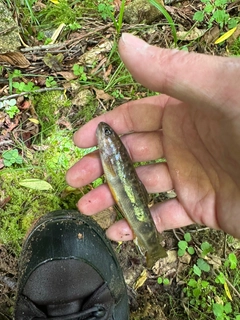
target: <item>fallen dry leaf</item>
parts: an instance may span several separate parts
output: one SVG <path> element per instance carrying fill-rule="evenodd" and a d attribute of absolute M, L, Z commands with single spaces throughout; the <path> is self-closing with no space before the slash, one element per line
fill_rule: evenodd
<path fill-rule="evenodd" d="M 117 214 L 115 210 L 111 207 L 98 213 L 93 216 L 92 216 L 95 221 L 100 225 L 103 230 L 104 228 L 104 230 L 108 228 L 113 224 L 116 219 Z"/>
<path fill-rule="evenodd" d="M 37 145 L 33 144 L 32 147 L 34 150 L 39 151 L 44 151 L 48 149 L 50 147 L 47 145 Z"/>
<path fill-rule="evenodd" d="M 65 119 L 65 117 L 60 118 L 57 122 L 57 124 L 65 126 L 68 130 L 72 130 L 72 126 L 70 122 Z"/>
<path fill-rule="evenodd" d="M 12 196 L 7 196 L 7 197 L 1 200 L 0 201 L 0 208 L 3 208 L 9 201 L 10 203 L 11 197 Z M 1 167 L 1 163 L 0 165 Z"/>
<path fill-rule="evenodd" d="M 3 62 L 11 65 L 16 66 L 20 68 L 26 68 L 30 66 L 30 63 L 25 57 L 22 53 L 18 52 L 6 52 L 8 53 L 0 54 L 0 62 Z"/>
<path fill-rule="evenodd" d="M 144 269 L 137 280 L 133 286 L 133 289 L 136 290 L 142 286 L 143 286 L 143 285 L 147 279 L 148 277 L 147 269 Z"/>
<path fill-rule="evenodd" d="M 79 64 L 82 65 L 88 65 L 92 66 L 93 64 L 94 63 L 100 60 L 102 56 L 101 55 L 102 53 L 106 53 L 110 52 L 113 46 L 113 41 L 108 40 L 98 45 L 80 56 L 79 60 Z"/>
<path fill-rule="evenodd" d="M 100 100 L 107 101 L 114 99 L 112 96 L 104 92 L 104 90 L 100 90 L 95 88 L 92 89 L 94 90 L 96 94 L 96 98 Z"/>
<path fill-rule="evenodd" d="M 59 74 L 65 79 L 68 81 L 72 80 L 77 79 L 77 76 L 73 74 L 73 72 L 66 71 L 62 71 L 60 72 L 56 72 Z"/>
<path fill-rule="evenodd" d="M 174 269 L 172 268 L 176 269 L 178 263 L 177 256 L 177 251 L 175 251 L 171 250 L 173 251 L 168 251 L 167 254 L 168 254 L 166 258 L 160 259 L 156 262 L 152 269 L 153 273 L 157 275 L 163 275 L 169 272 L 169 270 Z"/>
<path fill-rule="evenodd" d="M 203 38 L 206 43 L 208 44 L 212 43 L 218 38 L 220 34 L 220 30 L 218 26 L 215 26 L 209 30 L 204 34 L 204 38 Z"/>
<path fill-rule="evenodd" d="M 72 100 L 72 104 L 78 106 L 84 106 L 88 104 L 90 99 L 92 98 L 92 93 L 89 89 L 86 89 L 79 91 L 76 95 Z"/>
<path fill-rule="evenodd" d="M 178 31 L 177 33 L 177 37 L 181 40 L 187 41 L 191 41 L 195 40 L 204 35 L 207 30 L 205 29 L 199 29 L 196 27 L 188 31 Z"/>

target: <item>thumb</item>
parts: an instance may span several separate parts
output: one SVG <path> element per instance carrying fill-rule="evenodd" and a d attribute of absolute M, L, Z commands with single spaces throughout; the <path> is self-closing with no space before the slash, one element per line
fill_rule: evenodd
<path fill-rule="evenodd" d="M 240 58 L 229 58 L 219 57 L 181 51 L 174 49 L 163 49 L 149 45 L 144 41 L 130 34 L 123 33 L 119 43 L 119 53 L 125 65 L 136 80 L 146 87 L 154 91 L 160 92 L 185 102 L 199 105 L 205 102 L 210 103 L 216 98 L 224 104 L 227 100 L 229 106 L 229 96 L 233 100 L 240 100 L 233 97 L 239 91 L 240 79 L 239 75 L 240 71 Z M 231 102 L 236 103 L 236 101 Z"/>

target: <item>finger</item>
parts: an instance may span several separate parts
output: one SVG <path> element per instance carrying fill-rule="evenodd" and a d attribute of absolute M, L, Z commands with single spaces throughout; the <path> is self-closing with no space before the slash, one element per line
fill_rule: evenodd
<path fill-rule="evenodd" d="M 154 91 L 160 92 L 185 102 L 191 103 L 195 103 L 204 107 L 203 102 L 214 103 L 214 97 L 225 104 L 229 94 L 233 88 L 239 88 L 240 81 L 238 75 L 240 72 L 240 63 L 239 59 L 233 58 L 226 58 L 174 50 L 160 48 L 148 45 L 146 42 L 130 34 L 123 33 L 119 43 L 119 53 L 125 65 L 136 80 L 146 87 Z M 228 79 L 227 84 L 224 79 Z"/>
<path fill-rule="evenodd" d="M 66 180 L 69 185 L 75 188 L 79 188 L 88 184 L 92 182 L 100 176 L 101 176 L 103 172 L 101 163 L 100 158 L 98 154 L 98 152 L 93 152 L 85 156 L 69 169 L 66 174 Z"/>
<path fill-rule="evenodd" d="M 161 140 L 161 132 L 156 132 L 135 133 L 123 136 L 122 140 L 128 150 L 133 162 L 147 161 L 154 160 L 158 159 L 163 157 L 163 152 Z M 71 167 L 66 174 L 66 179 L 67 183 L 73 187 L 81 187 L 90 183 L 96 179 L 103 174 L 102 167 L 98 152 L 92 152 L 84 157 Z"/>
<path fill-rule="evenodd" d="M 177 199 L 173 199 L 175 200 L 170 200 L 166 202 L 160 203 L 152 207 L 151 210 L 152 216 L 157 229 L 160 233 L 165 230 L 178 228 L 186 226 L 195 223 L 188 215 Z M 109 228 L 106 232 L 107 237 L 112 240 L 117 241 L 126 241 L 131 240 L 135 237 L 131 229 L 126 220 L 120 220 L 115 223 L 111 226 Z"/>
<path fill-rule="evenodd" d="M 134 133 L 122 136 L 121 138 L 133 162 L 138 162 L 156 160 L 160 158 L 164 157 L 163 151 L 162 140 L 162 132 L 158 131 L 153 131 L 155 132 Z"/>
<path fill-rule="evenodd" d="M 110 191 L 107 185 L 108 184 L 103 184 L 98 187 L 92 190 L 86 194 L 82 197 L 80 199 L 78 202 L 77 206 L 80 212 L 87 215 L 92 215 L 104 210 L 113 205 L 114 205 L 114 200 Z"/>
<path fill-rule="evenodd" d="M 82 148 L 87 148 L 93 146 L 97 144 L 96 131 L 98 123 L 102 121 L 107 123 L 119 134 L 123 134 L 131 132 L 155 131 L 161 129 L 161 122 L 163 113 L 163 109 L 169 97 L 162 95 L 158 96 L 150 97 L 139 100 L 128 102 L 120 106 L 109 112 L 98 117 L 93 119 L 78 130 L 74 135 L 74 143 L 78 146 Z"/>
<path fill-rule="evenodd" d="M 167 165 L 158 163 L 158 164 L 143 166 L 137 168 L 137 173 L 140 179 L 143 183 L 149 193 L 163 192 L 169 190 L 173 188 L 172 181 L 170 177 Z M 88 215 L 91 215 L 103 210 L 114 204 L 114 200 L 111 194 L 109 189 L 106 184 L 103 184 L 98 187 L 92 190 L 82 197 L 78 202 L 78 207 L 81 212 Z"/>

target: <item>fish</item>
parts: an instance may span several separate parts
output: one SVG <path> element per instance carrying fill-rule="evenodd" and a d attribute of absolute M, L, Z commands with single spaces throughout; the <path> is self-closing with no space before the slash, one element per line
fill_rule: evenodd
<path fill-rule="evenodd" d="M 129 154 L 126 148 L 117 134 L 107 123 L 99 122 L 96 132 L 101 162 L 106 180 L 112 195 L 119 209 L 123 216 L 127 221 L 131 228 L 135 237 L 135 242 L 139 248 L 141 253 L 145 253 L 147 268 L 152 268 L 156 261 L 167 256 L 165 249 L 159 244 L 162 239 L 160 234 L 157 230 L 148 206 L 148 194 L 143 184 L 139 178 Z"/>

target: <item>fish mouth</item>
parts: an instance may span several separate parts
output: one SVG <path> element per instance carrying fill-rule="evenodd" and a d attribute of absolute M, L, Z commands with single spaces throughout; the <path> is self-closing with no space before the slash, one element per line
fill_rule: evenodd
<path fill-rule="evenodd" d="M 98 139 L 98 143 L 100 139 L 104 137 L 107 137 L 113 134 L 113 130 L 112 129 L 108 124 L 104 122 L 100 122 L 98 125 L 96 132 L 97 137 Z"/>
<path fill-rule="evenodd" d="M 97 127 L 96 132 L 97 141 L 99 150 L 105 146 L 106 140 L 105 141 L 106 135 L 106 131 L 110 130 L 112 131 L 108 124 L 107 124 L 104 122 L 100 122 Z"/>
<path fill-rule="evenodd" d="M 103 127 L 104 123 L 102 122 L 100 122 L 97 127 L 96 131 L 96 135 L 98 143 L 99 144 L 102 137 L 103 137 L 102 133 L 103 131 Z"/>

